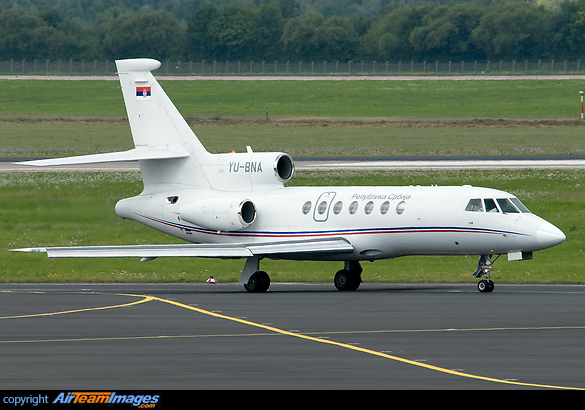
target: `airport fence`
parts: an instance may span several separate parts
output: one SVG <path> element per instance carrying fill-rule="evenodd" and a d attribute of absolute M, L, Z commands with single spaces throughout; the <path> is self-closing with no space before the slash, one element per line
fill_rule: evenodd
<path fill-rule="evenodd" d="M 483 74 L 578 74 L 585 73 L 585 62 L 545 60 L 531 61 L 527 60 L 501 61 L 354 61 L 288 61 L 284 62 L 272 61 L 204 61 L 163 61 L 160 69 L 154 74 L 163 75 L 334 75 L 403 75 L 407 74 L 420 75 L 439 75 L 460 74 L 464 75 Z M 0 74 L 7 75 L 112 75 L 116 73 L 115 62 L 111 60 L 102 61 L 44 60 L 23 61 L 11 60 L 9 61 L 0 61 Z"/>

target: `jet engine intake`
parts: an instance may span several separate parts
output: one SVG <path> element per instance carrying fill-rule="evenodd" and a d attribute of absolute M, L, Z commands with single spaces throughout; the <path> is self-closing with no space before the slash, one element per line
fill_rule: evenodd
<path fill-rule="evenodd" d="M 256 208 L 253 202 L 247 199 L 223 198 L 208 198 L 201 200 L 189 203 L 182 206 L 179 211 L 179 215 L 182 220 L 189 222 L 198 226 L 218 231 L 226 231 L 243 229 L 253 223 L 256 217 Z"/>
<path fill-rule="evenodd" d="M 291 156 L 287 154 L 281 154 L 276 158 L 275 165 L 275 173 L 278 179 L 283 183 L 288 182 L 292 177 L 294 173 L 294 162 Z"/>

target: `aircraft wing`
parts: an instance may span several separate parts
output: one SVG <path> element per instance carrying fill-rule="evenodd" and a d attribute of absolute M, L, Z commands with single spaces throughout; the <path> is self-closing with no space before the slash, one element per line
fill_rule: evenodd
<path fill-rule="evenodd" d="M 136 257 L 150 259 L 161 257 L 199 257 L 222 258 L 248 258 L 256 255 L 277 257 L 281 255 L 324 254 L 352 252 L 354 248 L 347 240 L 340 238 L 333 239 L 301 241 L 275 242 L 256 244 L 184 244 L 150 245 L 104 246 L 58 247 L 46 247 L 13 249 L 13 251 L 30 252 L 46 252 L 49 258 L 116 257 Z"/>

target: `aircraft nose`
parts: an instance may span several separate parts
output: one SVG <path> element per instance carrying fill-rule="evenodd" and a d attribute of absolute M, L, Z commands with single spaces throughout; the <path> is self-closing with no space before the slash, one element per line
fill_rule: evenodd
<path fill-rule="evenodd" d="M 547 222 L 543 222 L 539 227 L 537 231 L 537 240 L 540 245 L 546 248 L 552 247 L 557 245 L 563 242 L 566 238 L 565 234 L 562 231 L 552 224 Z"/>

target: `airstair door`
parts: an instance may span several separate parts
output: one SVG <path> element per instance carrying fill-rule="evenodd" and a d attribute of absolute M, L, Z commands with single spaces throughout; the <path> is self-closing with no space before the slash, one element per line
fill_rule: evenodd
<path fill-rule="evenodd" d="M 325 222 L 328 218 L 329 210 L 332 202 L 336 194 L 335 192 L 326 192 L 321 195 L 318 200 L 314 212 L 314 220 L 318 222 Z"/>

